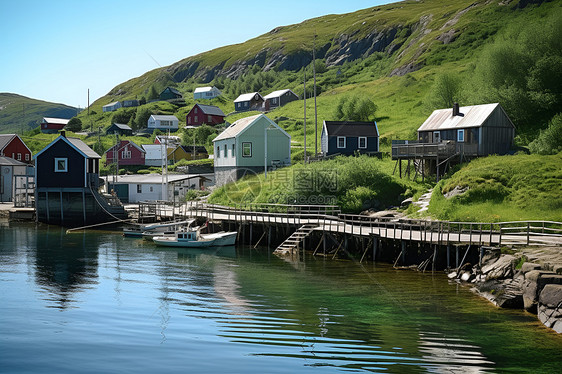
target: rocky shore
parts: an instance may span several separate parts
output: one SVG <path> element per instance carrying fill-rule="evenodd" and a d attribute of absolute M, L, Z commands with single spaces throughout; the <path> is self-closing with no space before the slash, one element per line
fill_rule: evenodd
<path fill-rule="evenodd" d="M 515 249 L 503 248 L 487 248 L 484 253 L 480 264 L 466 264 L 457 271 L 453 271 L 448 274 L 448 278 L 473 285 L 474 291 L 499 307 L 522 309 L 537 315 L 538 319 L 547 327 L 558 333 L 562 333 L 562 247 L 528 247 Z"/>

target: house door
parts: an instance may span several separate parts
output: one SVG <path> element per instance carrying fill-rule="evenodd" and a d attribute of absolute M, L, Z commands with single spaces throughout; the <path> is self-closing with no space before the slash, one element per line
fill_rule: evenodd
<path fill-rule="evenodd" d="M 434 143 L 438 143 L 441 142 L 440 133 L 440 131 L 434 131 L 433 134 L 433 141 Z"/>

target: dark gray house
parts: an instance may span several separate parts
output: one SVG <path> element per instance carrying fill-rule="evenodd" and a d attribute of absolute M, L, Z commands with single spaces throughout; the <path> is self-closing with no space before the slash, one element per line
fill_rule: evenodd
<path fill-rule="evenodd" d="M 352 155 L 357 152 L 362 153 L 373 153 L 379 151 L 379 132 L 376 122 L 329 121 L 324 121 L 321 136 L 321 151 L 324 156 L 328 156 L 336 154 Z"/>
<path fill-rule="evenodd" d="M 254 92 L 252 93 L 241 94 L 238 98 L 234 100 L 235 107 L 235 111 L 239 112 L 243 111 L 258 110 L 263 110 L 264 106 L 264 99 L 259 92 Z"/>
<path fill-rule="evenodd" d="M 292 90 L 288 89 L 281 90 L 275 91 L 265 96 L 264 95 L 265 105 L 265 110 L 270 110 L 275 108 L 280 107 L 292 101 L 299 100 L 299 97 Z"/>
<path fill-rule="evenodd" d="M 106 131 L 106 135 L 117 134 L 123 136 L 132 136 L 132 131 L 131 127 L 125 124 L 121 124 L 113 123 Z"/>

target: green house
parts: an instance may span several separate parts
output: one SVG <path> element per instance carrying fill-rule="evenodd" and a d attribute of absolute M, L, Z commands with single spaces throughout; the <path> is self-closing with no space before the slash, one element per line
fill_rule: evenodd
<path fill-rule="evenodd" d="M 280 167 L 290 165 L 291 155 L 291 136 L 274 122 L 262 113 L 254 116 L 243 118 L 235 122 L 227 128 L 213 140 L 214 146 L 214 165 L 216 186 L 220 186 L 230 182 L 235 181 L 247 174 L 257 174 L 270 170 Z"/>
<path fill-rule="evenodd" d="M 182 94 L 177 90 L 176 89 L 171 87 L 168 87 L 162 91 L 159 96 L 160 100 L 167 100 L 180 99 L 182 98 Z"/>

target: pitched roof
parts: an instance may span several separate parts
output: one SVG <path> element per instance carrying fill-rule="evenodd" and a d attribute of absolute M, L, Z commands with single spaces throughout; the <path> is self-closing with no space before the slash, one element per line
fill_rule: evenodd
<path fill-rule="evenodd" d="M 64 125 L 68 124 L 69 120 L 67 119 L 58 118 L 48 117 L 43 117 L 43 119 L 42 123 L 60 124 Z"/>
<path fill-rule="evenodd" d="M 1 150 L 7 146 L 16 135 L 14 134 L 0 134 L 0 150 Z"/>
<path fill-rule="evenodd" d="M 156 120 L 161 120 L 174 121 L 178 121 L 178 119 L 176 116 L 172 115 L 150 115 Z"/>
<path fill-rule="evenodd" d="M 192 145 L 184 146 L 186 145 L 181 145 L 177 147 L 180 148 L 180 147 L 187 153 L 192 153 L 193 151 L 194 146 Z M 207 151 L 205 147 L 200 145 L 196 145 L 195 147 L 195 151 L 199 153 L 207 153 Z"/>
<path fill-rule="evenodd" d="M 238 120 L 233 123 L 217 136 L 213 141 L 231 138 L 236 136 L 240 133 L 247 127 L 253 123 L 256 119 L 262 115 L 262 114 L 252 116 L 243 118 Z"/>
<path fill-rule="evenodd" d="M 209 115 L 221 116 L 224 117 L 225 115 L 224 113 L 219 107 L 210 105 L 196 104 L 203 112 L 204 114 Z"/>
<path fill-rule="evenodd" d="M 114 124 L 111 126 L 114 126 L 122 130 L 131 130 L 132 132 L 132 128 L 129 126 L 125 124 L 112 123 Z"/>
<path fill-rule="evenodd" d="M 213 88 L 214 87 L 207 86 L 205 87 L 199 87 L 195 88 L 194 93 L 202 93 L 211 91 Z"/>
<path fill-rule="evenodd" d="M 172 87 L 168 87 L 161 92 L 163 93 L 167 90 L 168 90 L 173 93 L 181 96 L 182 94 L 176 89 Z"/>
<path fill-rule="evenodd" d="M 458 112 L 462 115 L 452 116 L 452 108 L 435 110 L 418 129 L 417 131 L 429 131 L 436 130 L 457 129 L 479 127 L 483 124 L 492 113 L 498 107 L 503 111 L 499 103 L 491 103 L 493 104 L 488 104 L 460 107 Z"/>
<path fill-rule="evenodd" d="M 7 166 L 27 166 L 27 164 L 23 162 L 16 160 L 10 157 L 2 156 L 0 156 L 0 165 Z"/>
<path fill-rule="evenodd" d="M 234 100 L 235 104 L 237 102 L 243 102 L 252 100 L 256 94 L 263 99 L 263 98 L 259 92 L 251 92 L 253 93 L 240 94 L 238 98 Z"/>
<path fill-rule="evenodd" d="M 144 150 L 146 154 L 145 155 L 145 159 L 162 159 L 162 154 L 164 150 L 161 144 L 143 144 L 142 147 Z"/>
<path fill-rule="evenodd" d="M 292 90 L 288 89 L 282 89 L 284 90 L 280 90 L 274 91 L 264 97 L 265 100 L 269 99 L 282 96 L 284 94 L 288 92 L 292 92 L 294 95 L 298 97 Z"/>
<path fill-rule="evenodd" d="M 324 125 L 329 136 L 363 136 L 374 137 L 379 136 L 378 128 L 376 122 L 368 122 L 346 121 L 324 121 Z"/>
<path fill-rule="evenodd" d="M 89 158 L 102 158 L 94 151 L 85 143 L 80 139 L 76 138 L 64 138 L 67 140 L 75 147 L 79 150 L 85 155 Z"/>
<path fill-rule="evenodd" d="M 114 145 L 108 149 L 105 153 L 107 153 L 109 152 L 117 146 L 119 146 L 118 150 L 125 147 L 126 145 L 130 145 L 134 147 L 140 151 L 142 153 L 146 153 L 146 151 L 141 147 L 132 141 L 128 140 L 121 140 L 118 144 Z"/>
<path fill-rule="evenodd" d="M 119 101 L 115 101 L 115 102 L 110 103 L 103 106 L 104 107 L 110 107 L 115 105 L 119 103 Z"/>

